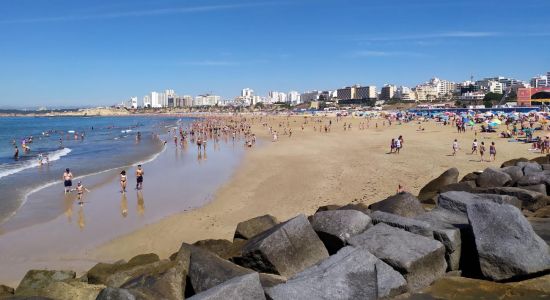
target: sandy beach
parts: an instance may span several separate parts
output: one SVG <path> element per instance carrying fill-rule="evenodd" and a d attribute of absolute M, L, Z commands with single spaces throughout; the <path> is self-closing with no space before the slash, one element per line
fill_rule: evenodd
<path fill-rule="evenodd" d="M 331 133 L 314 131 L 314 123 L 310 121 L 302 132 L 303 117 L 269 117 L 269 124 L 280 131 L 279 124 L 288 122 L 293 131 L 292 137 L 280 134 L 278 142 L 272 142 L 267 128 L 255 121 L 254 132 L 266 141 L 263 146 L 246 152 L 243 162 L 236 173 L 216 192 L 214 200 L 207 205 L 195 210 L 170 216 L 156 223 L 148 225 L 130 234 L 115 239 L 89 252 L 89 259 L 100 261 L 113 261 L 129 258 L 140 253 L 154 252 L 165 258 L 178 249 L 182 241 L 191 243 L 203 239 L 232 239 L 235 227 L 239 222 L 258 215 L 271 214 L 283 221 L 302 212 L 313 213 L 319 206 L 329 204 L 346 204 L 352 202 L 372 203 L 394 194 L 399 184 L 403 184 L 406 190 L 416 194 L 429 181 L 451 167 L 457 167 L 462 175 L 492 166 L 498 167 L 505 160 L 519 157 L 534 158 L 541 154 L 529 152 L 530 144 L 509 142 L 505 139 L 498 138 L 496 133 L 484 136 L 478 133 L 478 141 L 488 143 L 495 141 L 498 154 L 495 162 L 480 162 L 480 155 L 470 155 L 472 142 L 475 137 L 474 131 L 458 134 L 455 127 L 438 124 L 432 121 L 422 124 L 424 131 L 417 131 L 419 126 L 416 122 L 400 125 L 382 126 L 382 120 L 370 120 L 370 128 L 360 131 L 358 126 L 364 119 L 345 118 L 337 123 L 334 117 Z M 404 147 L 399 155 L 389 153 L 390 139 L 404 136 Z M 454 138 L 458 139 L 461 148 L 455 157 L 451 156 Z M 353 124 L 351 130 L 343 131 L 344 122 Z"/>

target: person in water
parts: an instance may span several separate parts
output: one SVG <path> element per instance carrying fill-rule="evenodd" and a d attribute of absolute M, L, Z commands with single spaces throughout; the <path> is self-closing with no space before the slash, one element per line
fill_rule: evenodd
<path fill-rule="evenodd" d="M 71 192 L 73 175 L 70 170 L 71 169 L 67 168 L 64 173 L 63 176 L 65 191 L 65 193 L 67 193 Z"/>
<path fill-rule="evenodd" d="M 19 158 L 19 150 L 17 146 L 15 146 L 14 157 L 15 160 L 18 160 Z"/>
<path fill-rule="evenodd" d="M 77 197 L 79 205 L 83 206 L 83 201 L 82 199 L 84 191 L 91 192 L 86 188 L 84 187 L 80 181 L 77 184 L 76 190 L 77 192 Z"/>
<path fill-rule="evenodd" d="M 126 172 L 124 169 L 120 174 L 120 178 L 121 192 L 124 193 L 126 192 L 127 179 Z"/>
<path fill-rule="evenodd" d="M 144 170 L 143 170 L 141 165 L 139 165 L 137 166 L 136 175 L 136 189 L 138 190 L 142 189 L 143 184 L 143 180 Z"/>

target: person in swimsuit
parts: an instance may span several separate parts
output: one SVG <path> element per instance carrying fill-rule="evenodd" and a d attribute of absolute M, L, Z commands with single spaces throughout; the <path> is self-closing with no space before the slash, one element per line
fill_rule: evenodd
<path fill-rule="evenodd" d="M 455 139 L 452 146 L 453 150 L 453 151 L 452 155 L 455 156 L 459 148 L 458 142 L 457 139 Z"/>
<path fill-rule="evenodd" d="M 91 192 L 86 188 L 84 187 L 80 181 L 77 184 L 76 190 L 77 192 L 77 197 L 79 205 L 81 205 L 82 206 L 84 202 L 83 201 L 82 199 L 84 191 Z"/>
<path fill-rule="evenodd" d="M 496 149 L 495 144 L 493 141 L 490 146 L 490 160 L 494 161 L 496 156 Z"/>
<path fill-rule="evenodd" d="M 121 192 L 124 193 L 126 192 L 127 179 L 126 172 L 124 169 L 120 174 L 120 178 Z"/>
<path fill-rule="evenodd" d="M 142 189 L 143 184 L 143 180 L 144 170 L 143 170 L 141 165 L 138 165 L 136 172 L 136 189 L 138 190 Z"/>
<path fill-rule="evenodd" d="M 69 168 L 67 168 L 64 173 L 63 176 L 64 183 L 65 193 L 67 193 L 71 192 L 72 184 L 73 174 L 71 173 Z"/>
<path fill-rule="evenodd" d="M 14 157 L 15 160 L 18 160 L 19 158 L 19 150 L 17 146 L 15 146 Z"/>

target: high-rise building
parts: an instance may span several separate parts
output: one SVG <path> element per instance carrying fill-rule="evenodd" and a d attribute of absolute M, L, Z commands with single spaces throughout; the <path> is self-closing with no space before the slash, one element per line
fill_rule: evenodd
<path fill-rule="evenodd" d="M 254 95 L 254 90 L 253 90 L 249 88 L 244 88 L 246 89 L 242 89 L 241 93 L 241 97 L 251 99 Z"/>
<path fill-rule="evenodd" d="M 301 94 L 300 96 L 300 100 L 302 103 L 306 103 L 319 100 L 321 93 L 320 91 L 315 90 L 313 91 L 309 91 Z"/>
<path fill-rule="evenodd" d="M 532 78 L 530 82 L 531 83 L 531 87 L 535 88 L 544 87 L 549 87 L 550 85 L 550 72 L 548 72 L 547 75 L 540 75 Z"/>
<path fill-rule="evenodd" d="M 136 97 L 131 97 L 129 101 L 128 102 L 128 107 L 133 109 L 137 109 L 138 107 L 138 98 Z"/>
<path fill-rule="evenodd" d="M 356 96 L 355 94 L 356 99 L 377 99 L 378 97 L 377 93 L 376 86 L 365 86 L 363 87 L 356 87 Z"/>
<path fill-rule="evenodd" d="M 143 98 L 143 107 L 146 108 L 151 108 L 152 106 L 152 104 L 151 99 L 149 95 L 145 95 Z"/>
<path fill-rule="evenodd" d="M 394 98 L 397 88 L 395 85 L 387 84 L 382 87 L 380 98 L 382 100 L 390 100 Z"/>
<path fill-rule="evenodd" d="M 336 95 L 338 99 L 342 100 L 359 99 L 357 96 L 357 88 L 361 87 L 359 85 L 355 85 L 353 86 L 345 87 L 337 90 Z"/>
<path fill-rule="evenodd" d="M 162 105 L 159 93 L 153 91 L 153 92 L 150 93 L 151 105 L 152 108 L 161 108 L 162 106 Z"/>
<path fill-rule="evenodd" d="M 299 104 L 301 103 L 300 99 L 300 95 L 299 92 L 295 91 L 290 91 L 287 95 L 287 101 L 293 104 Z"/>

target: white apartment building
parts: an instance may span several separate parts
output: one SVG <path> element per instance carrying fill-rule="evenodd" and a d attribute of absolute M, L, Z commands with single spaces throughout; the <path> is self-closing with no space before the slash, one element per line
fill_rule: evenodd
<path fill-rule="evenodd" d="M 485 93 L 483 92 L 469 92 L 465 93 L 460 96 L 460 100 L 465 101 L 481 101 L 484 99 L 485 95 Z"/>
<path fill-rule="evenodd" d="M 417 86 L 416 86 L 415 90 L 416 98 L 417 101 L 433 101 L 437 99 L 439 95 L 439 91 L 437 87 L 430 84 L 422 84 Z"/>
<path fill-rule="evenodd" d="M 438 96 L 439 97 L 452 94 L 456 89 L 456 83 L 449 81 L 440 79 L 435 77 L 436 78 L 432 78 L 428 84 L 433 86 L 436 88 Z"/>
<path fill-rule="evenodd" d="M 416 100 L 416 95 L 409 87 L 403 86 L 401 86 L 397 88 L 397 90 L 395 96 L 405 102 L 415 102 Z"/>
<path fill-rule="evenodd" d="M 270 104 L 271 103 L 282 102 L 287 102 L 287 96 L 284 92 L 270 91 L 268 95 Z"/>
<path fill-rule="evenodd" d="M 129 101 L 128 102 L 128 107 L 133 109 L 137 109 L 138 107 L 138 98 L 136 97 L 131 97 Z"/>
<path fill-rule="evenodd" d="M 241 97 L 245 98 L 250 99 L 254 96 L 254 90 L 253 90 L 249 88 L 244 88 L 246 89 L 242 89 L 241 93 Z"/>
<path fill-rule="evenodd" d="M 543 75 L 537 76 L 532 78 L 530 82 L 531 83 L 531 87 L 535 88 L 544 87 L 549 87 L 550 85 L 550 72 L 548 72 L 547 75 Z"/>
<path fill-rule="evenodd" d="M 195 106 L 215 106 L 215 105 L 220 103 L 221 102 L 221 98 L 220 96 L 212 95 L 200 95 L 196 97 L 195 98 L 195 102 L 192 104 Z"/>
<path fill-rule="evenodd" d="M 143 107 L 146 108 L 148 107 L 152 107 L 151 99 L 149 95 L 145 95 L 143 98 Z"/>
<path fill-rule="evenodd" d="M 300 93 L 296 91 L 289 91 L 287 95 L 287 101 L 293 104 L 299 104 L 301 103 L 300 98 Z"/>

